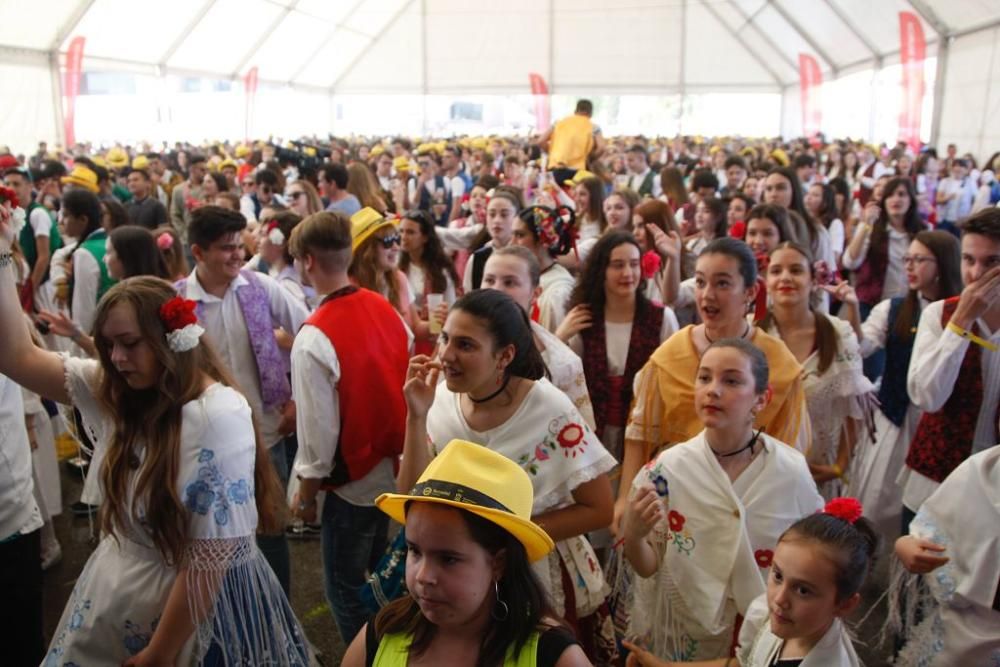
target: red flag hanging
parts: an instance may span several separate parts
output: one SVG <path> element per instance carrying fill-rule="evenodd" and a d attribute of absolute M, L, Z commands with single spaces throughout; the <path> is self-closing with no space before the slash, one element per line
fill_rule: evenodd
<path fill-rule="evenodd" d="M 66 148 L 70 149 L 76 144 L 75 135 L 75 102 L 79 93 L 82 68 L 82 62 L 85 38 L 78 35 L 71 40 L 66 57 L 66 67 L 64 93 L 65 98 L 64 125 L 64 132 Z"/>
<path fill-rule="evenodd" d="M 254 101 L 258 86 L 258 67 L 254 65 L 247 73 L 244 78 L 246 103 L 245 114 L 245 138 L 248 143 L 251 139 L 251 132 L 252 126 Z"/>
<path fill-rule="evenodd" d="M 530 72 L 529 77 L 532 95 L 534 96 L 534 100 L 536 120 L 536 130 L 539 132 L 544 132 L 549 129 L 551 115 L 550 108 L 549 90 L 544 78 L 539 74 Z"/>
<path fill-rule="evenodd" d="M 821 99 L 822 76 L 819 64 L 813 56 L 807 54 L 799 53 L 799 62 L 800 88 L 803 135 L 813 140 L 819 134 L 821 127 L 822 116 Z"/>
<path fill-rule="evenodd" d="M 902 11 L 899 15 L 902 75 L 901 88 L 901 110 L 899 122 L 899 140 L 906 142 L 914 152 L 918 152 L 921 145 L 920 134 L 922 107 L 925 86 L 924 77 L 924 61 L 926 54 L 926 44 L 923 28 L 918 17 L 912 12 Z"/>

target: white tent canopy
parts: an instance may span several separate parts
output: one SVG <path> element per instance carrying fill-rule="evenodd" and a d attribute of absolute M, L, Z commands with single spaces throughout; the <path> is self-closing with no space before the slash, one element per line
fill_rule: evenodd
<path fill-rule="evenodd" d="M 529 72 L 544 76 L 553 95 L 695 95 L 703 93 L 764 93 L 784 96 L 781 130 L 787 134 L 798 132 L 798 55 L 813 54 L 828 82 L 864 71 L 878 71 L 899 63 L 899 11 L 913 11 L 920 17 L 928 43 L 928 58 L 937 58 L 936 90 L 930 91 L 935 116 L 929 139 L 955 142 L 977 153 L 1000 144 L 1000 80 L 1000 3 L 995 0 L 569 0 L 506 0 L 492 5 L 456 0 L 174 0 L 168 3 L 145 0 L 0 0 L 0 82 L 8 99 L 14 90 L 19 103 L 0 118 L 0 144 L 59 138 L 62 106 L 59 71 L 72 38 L 85 37 L 83 71 L 123 71 L 156 78 L 171 76 L 237 80 L 256 66 L 262 86 L 325 100 L 315 125 L 330 124 L 335 114 L 330 100 L 353 95 L 527 95 Z"/>

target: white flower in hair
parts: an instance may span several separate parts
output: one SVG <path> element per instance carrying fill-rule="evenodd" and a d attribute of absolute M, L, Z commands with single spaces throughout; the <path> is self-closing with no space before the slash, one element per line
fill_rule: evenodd
<path fill-rule="evenodd" d="M 280 228 L 274 226 L 268 233 L 267 238 L 272 244 L 277 246 L 282 245 L 285 241 L 285 237 Z"/>
<path fill-rule="evenodd" d="M 199 324 L 188 324 L 182 328 L 174 331 L 169 332 L 166 336 L 169 348 L 174 352 L 185 352 L 194 348 L 198 345 L 200 337 L 205 331 Z"/>

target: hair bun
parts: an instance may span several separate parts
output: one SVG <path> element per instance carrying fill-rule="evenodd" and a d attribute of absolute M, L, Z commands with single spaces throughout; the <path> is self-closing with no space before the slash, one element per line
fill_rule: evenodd
<path fill-rule="evenodd" d="M 846 497 L 840 497 L 829 501 L 822 510 L 823 513 L 839 518 L 853 525 L 862 517 L 863 511 L 862 505 L 856 498 Z"/>

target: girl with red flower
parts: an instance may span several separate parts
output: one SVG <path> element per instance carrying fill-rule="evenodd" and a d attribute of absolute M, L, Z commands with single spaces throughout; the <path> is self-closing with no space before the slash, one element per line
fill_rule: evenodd
<path fill-rule="evenodd" d="M 822 504 L 804 457 L 793 448 L 755 429 L 755 416 L 769 401 L 769 375 L 765 353 L 742 339 L 725 339 L 712 343 L 701 357 L 695 379 L 694 408 L 705 429 L 694 438 L 666 449 L 649 466 L 649 472 L 635 477 L 623 522 L 625 566 L 635 571 L 628 596 L 628 635 L 649 637 L 649 651 L 660 659 L 713 660 L 730 656 L 737 617 L 746 615 L 751 602 L 766 591 L 765 576 L 778 552 L 771 552 L 784 530 L 802 516 L 814 513 Z M 658 479 L 669 494 L 659 493 Z M 833 510 L 850 517 L 838 504 Z"/>
<path fill-rule="evenodd" d="M 23 323 L 12 274 L 5 262 L 14 236 L 7 215 L 0 208 L 0 338 L 7 346 L 0 358 L 0 372 L 31 391 L 77 408 L 92 440 L 108 449 L 100 472 L 104 497 L 100 518 L 102 539 L 79 577 L 48 652 L 65 664 L 200 664 L 210 651 L 225 663 L 307 665 L 305 637 L 274 574 L 256 545 L 255 532 L 283 530 L 276 508 L 285 502 L 267 451 L 256 434 L 249 405 L 207 341 L 179 355 L 168 345 L 168 335 L 193 326 L 190 305 L 177 299 L 172 285 L 155 277 L 134 277 L 111 288 L 95 308 L 93 328 L 98 360 L 57 355 L 34 346 Z M 242 627 L 237 637 L 226 630 Z M 143 642 L 130 639 L 145 634 Z"/>

